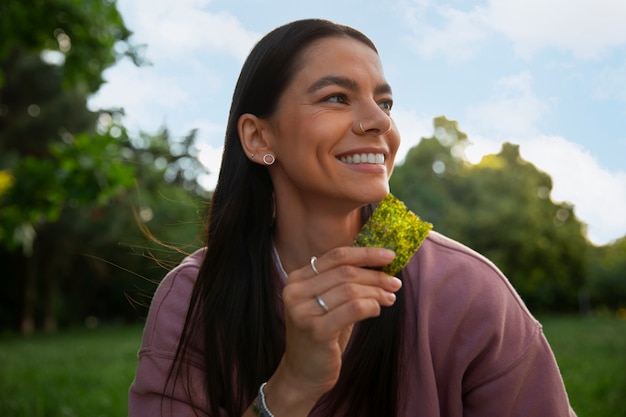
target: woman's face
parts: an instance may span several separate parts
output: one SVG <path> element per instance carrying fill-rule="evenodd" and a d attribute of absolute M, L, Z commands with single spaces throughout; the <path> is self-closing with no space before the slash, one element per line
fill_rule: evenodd
<path fill-rule="evenodd" d="M 305 50 L 295 75 L 280 98 L 276 112 L 269 119 L 271 143 L 277 162 L 269 169 L 277 195 L 287 192 L 304 201 L 361 204 L 380 201 L 389 191 L 388 182 L 400 140 L 396 127 L 390 117 L 392 102 L 391 90 L 385 79 L 379 56 L 365 44 L 348 37 L 334 37 L 318 40 Z"/>

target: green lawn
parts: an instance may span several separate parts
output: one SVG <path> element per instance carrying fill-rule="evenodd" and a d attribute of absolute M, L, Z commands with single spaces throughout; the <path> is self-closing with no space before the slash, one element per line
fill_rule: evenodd
<path fill-rule="evenodd" d="M 74 330 L 53 336 L 39 335 L 30 338 L 10 337 L 0 338 L 0 416 L 7 417 L 109 417 L 127 416 L 127 389 L 133 377 L 141 334 L 141 327 L 113 327 L 94 330 Z M 626 320 L 604 318 L 548 317 L 540 318 L 559 362 L 573 406 L 580 417 L 626 417 Z"/>
<path fill-rule="evenodd" d="M 540 319 L 544 326 L 544 331 L 554 351 L 562 373 L 571 402 L 579 417 L 626 417 L 626 320 L 595 317 L 582 319 L 576 318 L 544 317 Z"/>
<path fill-rule="evenodd" d="M 52 336 L 40 335 L 29 338 L 16 337 L 0 339 L 0 416 L 9 417 L 120 417 L 127 416 L 127 391 L 133 377 L 136 364 L 136 355 L 141 337 L 141 327 L 113 327 L 94 330 L 75 330 Z"/>

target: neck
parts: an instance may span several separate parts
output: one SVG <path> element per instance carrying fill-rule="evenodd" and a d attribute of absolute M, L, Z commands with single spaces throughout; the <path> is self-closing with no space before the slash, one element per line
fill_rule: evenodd
<path fill-rule="evenodd" d="M 338 210 L 335 206 L 332 212 L 317 205 L 313 207 L 284 202 L 283 205 L 278 198 L 276 204 L 276 218 L 274 234 L 274 242 L 284 268 L 287 273 L 305 266 L 309 263 L 311 256 L 319 257 L 332 249 L 341 246 L 351 246 L 362 225 L 362 208 L 357 208 Z"/>

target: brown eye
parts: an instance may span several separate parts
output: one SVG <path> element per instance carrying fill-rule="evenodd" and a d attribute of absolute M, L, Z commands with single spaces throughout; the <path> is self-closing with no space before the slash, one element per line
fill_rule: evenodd
<path fill-rule="evenodd" d="M 335 94 L 325 98 L 325 101 L 333 103 L 346 104 L 347 102 L 347 97 L 343 94 Z"/>
<path fill-rule="evenodd" d="M 393 106 L 393 101 L 391 100 L 386 100 L 378 103 L 379 107 L 383 110 L 388 112 L 391 111 L 391 110 Z"/>

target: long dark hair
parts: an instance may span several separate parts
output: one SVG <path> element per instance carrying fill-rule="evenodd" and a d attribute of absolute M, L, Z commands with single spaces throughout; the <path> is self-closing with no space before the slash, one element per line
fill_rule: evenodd
<path fill-rule="evenodd" d="M 234 92 L 226 131 L 224 151 L 218 182 L 210 204 L 206 237 L 207 251 L 190 302 L 189 311 L 168 384 L 180 378 L 191 394 L 189 373 L 183 368 L 189 363 L 191 346 L 203 346 L 206 375 L 204 388 L 210 405 L 209 415 L 218 416 L 220 407 L 230 416 L 240 416 L 255 397 L 260 384 L 271 377 L 278 365 L 285 348 L 283 311 L 280 296 L 282 285 L 278 278 L 271 255 L 274 206 L 272 182 L 266 168 L 249 160 L 242 148 L 237 129 L 238 118 L 246 112 L 262 118 L 271 116 L 276 109 L 279 98 L 299 68 L 303 51 L 314 41 L 330 37 L 352 37 L 376 51 L 374 44 L 363 34 L 351 28 L 323 20 L 311 19 L 293 22 L 275 29 L 258 42 L 244 64 Z M 399 384 L 400 338 L 403 298 L 401 292 L 394 307 L 384 309 L 380 317 L 362 322 L 356 327 L 337 385 L 319 401 L 326 415 L 393 416 L 397 414 L 400 399 Z"/>

